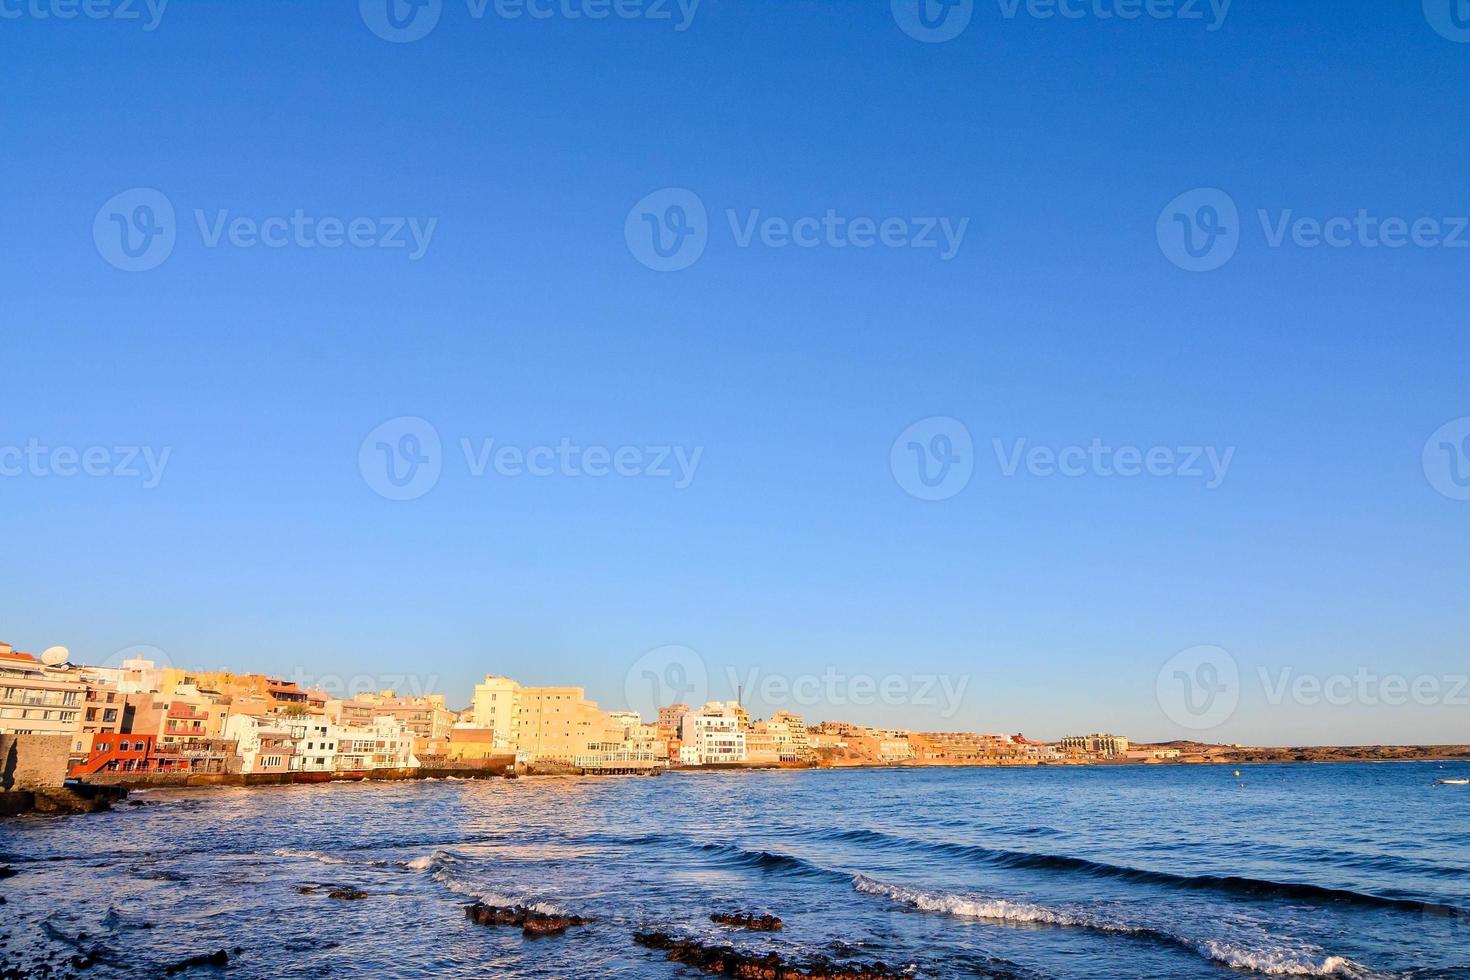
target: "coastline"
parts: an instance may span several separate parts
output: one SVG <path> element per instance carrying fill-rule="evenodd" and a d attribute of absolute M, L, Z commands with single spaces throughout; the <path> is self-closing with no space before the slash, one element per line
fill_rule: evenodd
<path fill-rule="evenodd" d="M 1093 768 L 1112 770 L 1166 767 L 1209 767 L 1312 766 L 1336 764 L 1470 762 L 1470 748 L 1462 753 L 1383 757 L 1366 754 L 1303 758 L 1294 756 L 1278 758 L 1214 758 L 1203 761 L 1167 760 L 1092 760 L 1073 762 L 1010 763 L 1006 762 L 940 762 L 858 763 L 843 765 L 714 765 L 673 767 L 651 773 L 656 776 L 765 772 L 829 772 L 889 770 L 902 771 L 941 769 L 1009 769 L 1042 770 Z M 126 778 L 123 773 L 102 781 L 83 781 L 79 785 L 85 789 L 122 790 L 124 797 L 129 790 L 240 788 L 373 782 L 430 781 L 438 780 L 632 778 L 630 774 L 597 771 L 537 771 L 533 768 L 474 768 L 354 771 L 335 773 L 296 773 L 294 779 L 275 774 L 182 774 L 144 779 Z"/>

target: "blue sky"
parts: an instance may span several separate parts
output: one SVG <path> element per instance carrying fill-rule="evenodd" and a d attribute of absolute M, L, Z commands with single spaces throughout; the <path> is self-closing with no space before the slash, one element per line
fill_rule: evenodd
<path fill-rule="evenodd" d="M 157 21 L 40 17 L 52 0 L 28 0 L 0 22 L 8 79 L 0 104 L 7 211 L 0 357 L 7 366 L 0 447 L 106 447 L 169 451 L 161 478 L 70 475 L 53 462 L 1 477 L 0 635 L 26 650 L 61 642 L 92 663 L 147 644 L 179 663 L 323 677 L 400 676 L 462 702 L 485 671 L 536 683 L 581 683 L 606 707 L 622 707 L 640 656 L 676 643 L 721 697 L 734 677 L 833 677 L 843 704 L 753 703 L 872 723 L 1059 735 L 1100 728 L 1153 739 L 1187 735 L 1156 695 L 1156 677 L 1175 653 L 1209 643 L 1227 650 L 1240 671 L 1239 707 L 1201 737 L 1242 742 L 1464 741 L 1470 709 L 1452 691 L 1467 665 L 1470 504 L 1437 490 L 1420 457 L 1436 429 L 1468 415 L 1470 247 L 1271 244 L 1269 228 L 1302 217 L 1425 218 L 1447 240 L 1470 209 L 1464 176 L 1470 47 L 1438 32 L 1418 3 L 1234 4 L 1225 16 L 1103 18 L 1120 0 L 1090 1 L 1076 20 L 978 1 L 963 32 L 938 44 L 909 37 L 888 4 L 703 0 L 682 32 L 673 18 L 509 18 L 446 0 L 431 32 L 400 44 L 376 36 L 355 3 L 169 3 Z M 1188 476 L 1004 475 L 995 440 L 1008 447 L 1234 448 L 1218 487 Z M 519 448 L 570 445 L 700 451 L 693 477 L 473 474 L 462 441 Z M 897 220 L 911 240 L 929 220 L 966 221 L 959 248 L 741 245 L 740 227 L 826 215 Z M 358 461 L 369 432 L 400 417 L 424 418 L 441 440 L 438 482 L 415 500 L 385 500 Z M 918 499 L 890 461 L 900 432 L 932 416 L 958 420 L 973 441 L 970 481 L 945 500 Z M 1197 187 L 1222 190 L 1239 210 L 1229 260 L 1210 272 L 1186 272 L 1157 229 L 1166 204 Z M 705 208 L 704 252 L 678 272 L 649 269 L 624 233 L 644 197 L 683 188 Z M 1269 702 L 1267 676 L 1438 678 L 1446 695 L 1427 704 Z M 136 188 L 155 189 L 174 210 L 172 251 L 152 269 L 125 272 L 105 230 L 136 215 Z M 433 225 L 425 248 L 324 247 L 320 219 L 368 219 L 366 241 Z M 211 228 L 244 217 L 243 232 L 300 211 L 316 229 L 277 247 L 211 241 Z M 852 695 L 852 678 L 896 675 L 908 686 L 884 705 Z M 929 677 L 965 686 L 953 712 L 917 693 Z"/>

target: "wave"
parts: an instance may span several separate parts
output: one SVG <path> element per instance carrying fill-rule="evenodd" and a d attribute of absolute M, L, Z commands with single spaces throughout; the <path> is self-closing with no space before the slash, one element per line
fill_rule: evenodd
<path fill-rule="evenodd" d="M 1128 935 L 1185 948 L 1209 960 L 1231 968 L 1275 976 L 1339 977 L 1366 980 L 1374 975 L 1369 969 L 1344 957 L 1329 955 L 1316 959 L 1310 954 L 1281 947 L 1254 949 L 1222 940 L 1190 938 L 1151 926 L 1107 919 L 1088 911 L 1051 908 L 1035 904 L 922 890 L 880 882 L 862 875 L 855 875 L 852 884 L 858 892 L 885 898 L 921 911 L 938 912 L 961 917 L 1021 924 L 1041 924 L 1085 929 L 1104 933 Z"/>
<path fill-rule="evenodd" d="M 428 872 L 431 879 L 449 891 L 474 901 L 497 906 L 523 906 L 545 914 L 563 914 L 563 910 L 552 903 L 509 892 L 487 889 L 478 883 L 469 879 L 455 868 L 462 863 L 452 852 L 437 850 L 430 854 L 399 863 L 404 867 L 415 871 Z"/>
<path fill-rule="evenodd" d="M 806 877 L 820 877 L 843 878 L 849 877 L 845 873 L 824 867 L 802 857 L 756 848 L 745 848 L 735 844 L 704 842 L 686 840 L 680 842 L 696 850 L 726 858 L 726 863 L 749 868 L 786 873 Z"/>
<path fill-rule="evenodd" d="M 626 847 L 672 847 L 723 858 L 724 864 L 802 877 L 824 877 L 845 882 L 851 876 L 846 872 L 827 868 L 807 859 L 793 855 L 761 848 L 749 848 L 733 843 L 704 841 L 676 835 L 651 833 L 633 836 L 600 833 L 574 836 L 577 843 Z"/>
<path fill-rule="evenodd" d="M 287 848 L 277 848 L 270 853 L 279 858 L 295 858 L 306 861 L 315 861 L 319 864 L 365 864 L 371 867 L 383 867 L 388 861 L 358 861 L 353 858 L 345 858 L 335 854 L 328 854 L 324 851 L 307 851 L 307 849 Z"/>
<path fill-rule="evenodd" d="M 851 829 L 826 833 L 827 838 L 877 843 L 883 846 L 945 853 L 1004 868 L 1077 872 L 1087 876 L 1153 884 L 1183 889 L 1221 891 L 1254 897 L 1347 903 L 1456 917 L 1470 917 L 1470 909 L 1438 902 L 1377 894 L 1308 883 L 1279 881 L 1232 875 L 1190 875 L 1118 865 L 1074 856 L 1013 850 L 950 842 L 918 840 L 867 829 Z"/>

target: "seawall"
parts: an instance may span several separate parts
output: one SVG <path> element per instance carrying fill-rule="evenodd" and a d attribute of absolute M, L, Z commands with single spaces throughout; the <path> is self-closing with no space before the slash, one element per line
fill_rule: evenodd
<path fill-rule="evenodd" d="M 453 766 L 332 771 L 303 771 L 279 773 L 174 773 L 105 772 L 86 776 L 81 785 L 135 788 L 180 787 L 236 787 L 308 784 L 348 781 L 394 781 L 448 778 L 477 779 L 504 777 L 513 770 L 513 756 L 500 759 L 476 760 Z"/>

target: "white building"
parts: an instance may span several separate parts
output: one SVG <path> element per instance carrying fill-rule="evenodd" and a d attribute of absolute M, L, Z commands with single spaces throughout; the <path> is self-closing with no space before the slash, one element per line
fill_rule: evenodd
<path fill-rule="evenodd" d="M 392 768 L 416 768 L 420 764 L 413 751 L 414 733 L 400 721 L 390 716 L 377 717 L 369 726 L 350 726 L 331 723 L 324 718 L 315 716 L 292 721 L 292 738 L 295 745 L 295 753 L 291 760 L 291 768 L 296 771 L 319 772 L 348 772 Z"/>
<path fill-rule="evenodd" d="M 235 742 L 242 773 L 274 773 L 291 771 L 295 749 L 290 722 L 278 716 L 231 714 L 226 718 L 222 734 L 224 738 Z"/>
<path fill-rule="evenodd" d="M 44 664 L 31 655 L 14 651 L 9 644 L 0 643 L 0 734 L 73 735 L 81 730 L 85 685 L 76 670 Z"/>
<path fill-rule="evenodd" d="M 632 711 L 614 711 L 608 712 L 608 716 L 614 724 L 618 725 L 626 730 L 636 728 L 643 725 L 643 721 L 638 712 Z"/>
<path fill-rule="evenodd" d="M 680 763 L 687 765 L 702 765 L 745 762 L 747 758 L 746 735 L 741 723 L 741 712 L 736 702 L 709 702 L 697 711 L 691 711 L 682 717 L 680 727 Z"/>
<path fill-rule="evenodd" d="M 320 716 L 292 719 L 291 736 L 297 750 L 290 761 L 292 771 L 325 772 L 335 771 L 337 738 L 331 732 L 332 725 Z"/>
<path fill-rule="evenodd" d="M 337 738 L 336 767 L 338 771 L 353 771 L 392 768 L 416 768 L 420 764 L 413 751 L 414 732 L 396 718 L 386 715 L 375 718 L 372 724 L 366 727 L 331 726 L 331 733 Z"/>

